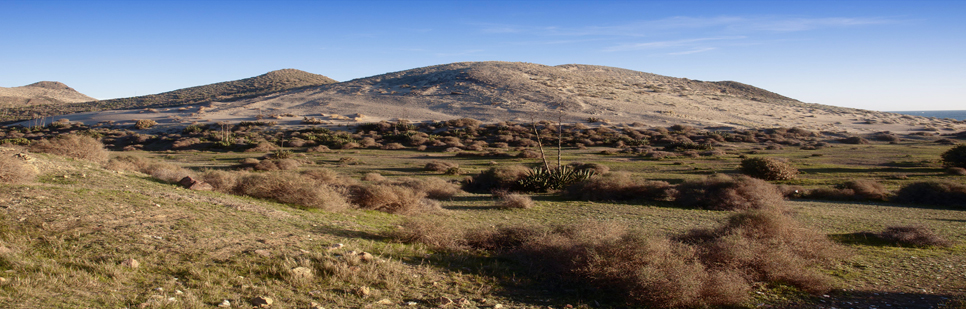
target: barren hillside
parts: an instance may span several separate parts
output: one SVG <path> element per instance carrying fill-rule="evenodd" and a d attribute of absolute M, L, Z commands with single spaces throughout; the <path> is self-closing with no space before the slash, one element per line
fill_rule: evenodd
<path fill-rule="evenodd" d="M 24 86 L 7 88 L 0 87 L 0 107 L 16 107 L 49 104 L 58 104 L 87 102 L 96 100 L 77 91 L 60 82 L 50 81 L 42 81 L 36 83 Z"/>

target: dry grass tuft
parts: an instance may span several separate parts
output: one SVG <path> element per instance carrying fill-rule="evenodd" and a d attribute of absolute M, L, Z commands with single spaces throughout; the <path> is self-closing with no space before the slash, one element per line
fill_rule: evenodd
<path fill-rule="evenodd" d="M 104 163 L 108 161 L 109 153 L 101 142 L 91 137 L 82 135 L 70 134 L 66 135 L 61 135 L 51 139 L 44 139 L 31 143 L 29 147 L 29 151 L 47 153 L 91 161 L 97 163 Z"/>
<path fill-rule="evenodd" d="M 740 171 L 744 174 L 749 176 L 766 180 L 785 180 L 795 178 L 799 171 L 785 162 L 774 158 L 749 158 L 741 161 Z"/>
<path fill-rule="evenodd" d="M 421 243 L 436 249 L 457 250 L 465 248 L 464 234 L 464 230 L 460 228 L 451 226 L 447 221 L 435 216 L 417 216 L 406 219 L 396 230 L 389 232 L 389 237 L 398 241 L 406 243 Z"/>
<path fill-rule="evenodd" d="M 206 170 L 201 175 L 201 181 L 210 184 L 214 189 L 216 191 L 224 193 L 233 193 L 238 182 L 240 173 L 220 170 Z"/>
<path fill-rule="evenodd" d="M 716 210 L 776 209 L 784 206 L 784 197 L 781 191 L 774 185 L 762 180 L 745 176 L 740 176 L 733 178 L 724 175 L 700 180 L 687 181 L 677 186 L 678 193 L 675 200 L 683 206 L 696 208 Z"/>
<path fill-rule="evenodd" d="M 5 153 L 0 153 L 0 183 L 17 184 L 27 183 L 33 181 L 36 176 L 36 170 L 21 159 L 16 156 Z"/>
<path fill-rule="evenodd" d="M 424 177 L 418 178 L 402 177 L 397 179 L 395 183 L 424 193 L 428 198 L 440 200 L 449 199 L 462 191 L 458 183 L 454 183 L 441 178 L 433 177 Z"/>
<path fill-rule="evenodd" d="M 124 170 L 140 172 L 170 183 L 174 183 L 178 182 L 183 178 L 187 176 L 194 176 L 195 172 L 170 163 L 160 162 L 141 157 L 131 156 L 120 156 L 112 159 L 106 163 L 105 168 L 120 171 Z"/>
<path fill-rule="evenodd" d="M 882 232 L 876 235 L 880 238 L 889 242 L 904 246 L 925 247 L 929 247 L 933 246 L 940 247 L 948 247 L 953 246 L 951 242 L 937 235 L 931 230 L 925 227 L 919 226 L 893 226 L 887 228 Z"/>
<path fill-rule="evenodd" d="M 813 190 L 804 196 L 808 198 L 819 199 L 844 200 L 873 200 L 884 201 L 889 197 L 890 193 L 884 186 L 874 180 L 864 179 L 860 179 L 847 182 L 839 185 L 834 188 L 822 188 Z"/>
<path fill-rule="evenodd" d="M 460 166 L 456 163 L 441 161 L 437 161 L 435 160 L 428 163 L 424 166 L 424 170 L 428 171 L 441 172 L 445 172 L 452 168 L 457 168 Z"/>
<path fill-rule="evenodd" d="M 511 209 L 529 209 L 535 206 L 533 200 L 527 195 L 520 194 L 514 193 L 508 193 L 498 197 L 499 199 L 498 206 L 502 208 Z"/>
<path fill-rule="evenodd" d="M 633 179 L 629 173 L 623 172 L 614 172 L 595 177 L 570 186 L 563 191 L 564 195 L 572 199 L 600 201 L 656 200 L 667 200 L 675 194 L 675 190 L 669 183 L 662 181 L 640 181 Z"/>
<path fill-rule="evenodd" d="M 361 177 L 361 180 L 365 181 L 374 182 L 383 182 L 387 180 L 387 178 L 378 173 L 372 172 L 371 173 L 367 173 Z"/>

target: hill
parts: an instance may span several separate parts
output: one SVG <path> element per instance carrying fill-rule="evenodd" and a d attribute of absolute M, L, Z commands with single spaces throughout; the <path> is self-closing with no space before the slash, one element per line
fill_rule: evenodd
<path fill-rule="evenodd" d="M 68 103 L 78 103 L 83 102 L 96 101 L 96 99 L 85 95 L 73 89 L 62 83 L 54 81 L 43 81 L 24 86 L 7 88 L 0 87 L 0 107 L 18 107 L 40 105 L 58 105 Z"/>
<path fill-rule="evenodd" d="M 4 116 L 0 121 L 18 121 L 48 116 L 85 112 L 153 107 L 167 107 L 219 100 L 223 101 L 255 96 L 293 89 L 335 83 L 337 81 L 322 75 L 314 74 L 294 69 L 284 69 L 269 72 L 255 77 L 182 89 L 156 94 L 91 102 L 92 98 L 81 103 L 52 105 L 37 105 L 29 107 L 6 109 Z"/>

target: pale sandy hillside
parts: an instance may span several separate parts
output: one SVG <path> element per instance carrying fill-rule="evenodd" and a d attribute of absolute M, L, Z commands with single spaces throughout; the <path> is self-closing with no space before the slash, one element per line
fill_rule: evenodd
<path fill-rule="evenodd" d="M 342 82 L 282 91 L 244 99 L 204 102 L 191 107 L 144 111 L 113 111 L 96 114 L 75 115 L 68 118 L 85 122 L 116 121 L 149 118 L 173 126 L 196 122 L 243 121 L 268 118 L 282 125 L 300 125 L 305 116 L 335 124 L 400 119 L 415 121 L 441 120 L 468 117 L 490 122 L 504 121 L 555 120 L 559 117 L 568 122 L 605 122 L 640 123 L 659 126 L 682 124 L 714 128 L 798 127 L 812 130 L 862 132 L 962 131 L 966 126 L 962 121 L 927 118 L 801 102 L 763 89 L 732 81 L 709 82 L 664 76 L 612 67 L 573 64 L 554 66 L 514 62 L 465 62 L 425 67 Z"/>
<path fill-rule="evenodd" d="M 24 86 L 8 88 L 0 87 L 0 106 L 5 107 L 12 107 L 51 104 L 76 103 L 93 101 L 97 100 L 73 89 L 62 83 L 53 81 L 43 81 Z"/>

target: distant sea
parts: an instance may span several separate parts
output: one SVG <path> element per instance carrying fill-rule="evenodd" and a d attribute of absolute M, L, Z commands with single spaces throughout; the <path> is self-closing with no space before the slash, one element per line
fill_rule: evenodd
<path fill-rule="evenodd" d="M 966 110 L 949 110 L 945 111 L 889 111 L 894 113 L 910 115 L 917 116 L 929 117 L 944 118 L 949 118 L 959 120 L 966 120 Z"/>

